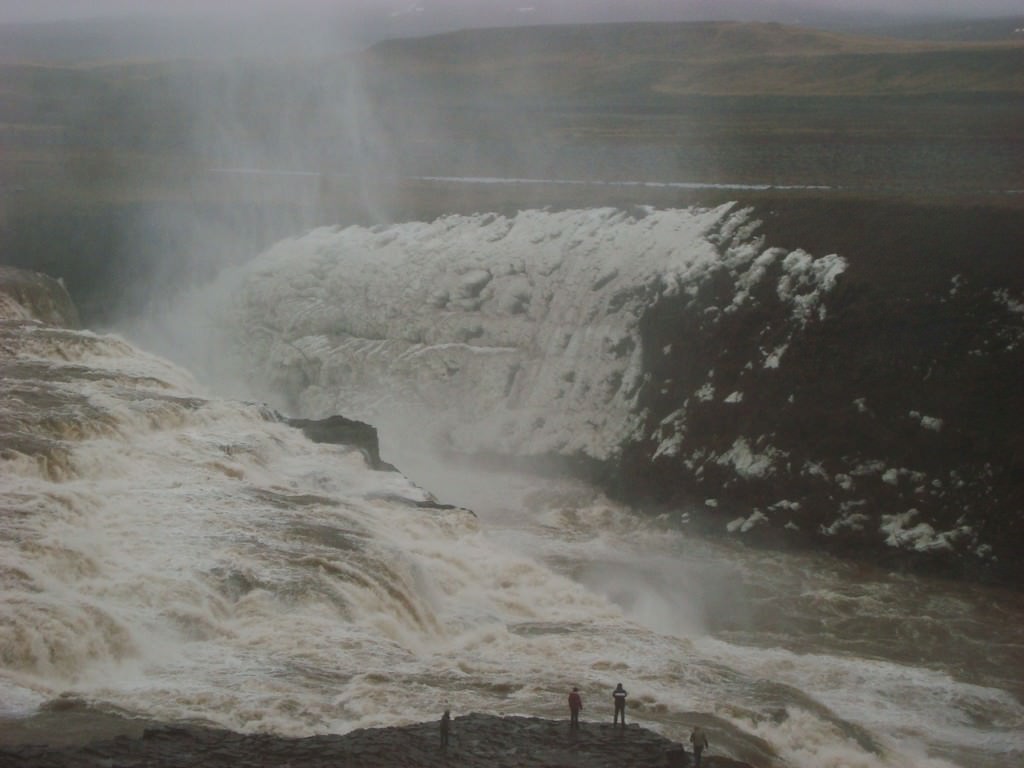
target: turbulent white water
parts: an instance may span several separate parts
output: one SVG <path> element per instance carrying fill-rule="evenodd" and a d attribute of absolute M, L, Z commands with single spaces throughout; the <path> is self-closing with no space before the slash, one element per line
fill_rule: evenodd
<path fill-rule="evenodd" d="M 271 400 L 318 418 L 341 412 L 401 431 L 409 418 L 434 431 L 455 451 L 526 455 L 553 454 L 609 458 L 642 424 L 636 397 L 643 382 L 641 319 L 656 296 L 696 297 L 701 285 L 718 269 L 734 274 L 739 288 L 730 305 L 715 310 L 729 314 L 749 300 L 749 292 L 776 260 L 783 268 L 777 291 L 798 319 L 821 311 L 819 299 L 846 267 L 842 258 L 763 248 L 751 212 L 725 205 L 710 209 L 625 212 L 609 208 L 559 212 L 523 211 L 511 218 L 492 214 L 456 216 L 386 228 L 323 228 L 281 243 L 200 295 L 187 314 L 199 324 L 182 344 L 192 365 L 220 373 L 219 379 L 249 381 L 246 394 Z M 214 341 L 205 358 L 196 358 L 196 338 Z"/>
<path fill-rule="evenodd" d="M 24 717 L 64 693 L 133 715 L 172 720 L 198 719 L 245 731 L 309 734 L 434 718 L 445 701 L 458 713 L 472 710 L 563 717 L 566 690 L 580 685 L 588 718 L 611 717 L 610 688 L 622 681 L 630 693 L 630 717 L 680 740 L 695 721 L 709 726 L 713 748 L 764 766 L 1007 766 L 1024 758 L 1022 683 L 1024 607 L 1018 595 L 899 577 L 809 556 L 756 554 L 687 535 L 682 511 L 655 519 L 616 506 L 579 484 L 435 461 L 399 419 L 387 422 L 382 453 L 405 474 L 371 471 L 359 451 L 311 443 L 263 406 L 210 393 L 182 368 L 113 336 L 57 329 L 32 322 L 4 305 L 9 319 L 0 324 L 0 430 L 3 434 L 0 531 L 0 715 Z M 346 242 L 359 242 L 361 265 L 384 269 L 392 242 L 408 248 L 443 225 L 410 224 L 372 233 L 320 231 L 315 252 L 285 244 L 247 273 L 256 283 L 226 282 L 201 294 L 180 324 L 201 330 L 226 297 L 264 313 L 274 350 L 293 349 L 305 378 L 248 382 L 289 401 L 288 384 L 309 387 L 308 371 L 342 364 L 344 344 L 357 351 L 349 365 L 372 365 L 388 345 L 305 343 L 279 335 L 288 326 L 303 340 L 320 307 L 284 299 L 296 285 L 343 303 L 353 301 L 352 286 L 308 266 L 336 261 Z M 591 213 L 592 261 L 619 259 L 639 232 L 614 217 Z M 716 249 L 701 245 L 708 214 L 677 213 L 675 248 L 715 259 Z M 488 226 L 449 220 L 445 244 L 462 239 L 469 252 L 487 252 Z M 558 253 L 575 234 L 537 214 L 534 234 Z M 415 307 L 423 306 L 414 273 L 396 259 L 388 273 Z M 341 377 L 362 408 L 375 401 L 375 378 Z M 466 320 L 447 304 L 422 313 L 421 334 L 440 313 L 457 324 Z M 323 399 L 298 398 L 312 416 L 316 401 L 346 413 L 342 396 L 322 392 Z M 389 387 L 415 369 L 377 360 Z M 442 500 L 475 509 L 424 509 L 425 488 Z M 659 266 L 696 263 L 674 252 L 671 237 Z M 612 422 L 621 418 L 614 389 L 605 404 Z M 397 358 L 427 351 L 407 339 Z M 382 304 L 373 317 L 407 323 Z M 575 358 L 580 380 L 591 376 L 582 354 Z M 537 359 L 517 352 L 519 365 L 532 371 Z M 463 269 L 453 285 L 476 288 Z M 190 341 L 213 340 L 210 330 Z"/>

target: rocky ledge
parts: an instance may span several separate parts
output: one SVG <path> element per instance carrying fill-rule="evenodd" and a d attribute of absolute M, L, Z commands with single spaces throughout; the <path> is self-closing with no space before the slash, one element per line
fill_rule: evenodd
<path fill-rule="evenodd" d="M 322 443 L 349 445 L 359 448 L 372 468 L 382 470 L 396 470 L 393 466 L 381 459 L 378 433 L 375 427 L 360 421 L 349 419 L 339 414 L 323 419 L 315 420 L 307 419 L 279 417 L 290 425 L 301 430 L 311 441 Z"/>
<path fill-rule="evenodd" d="M 80 327 L 80 318 L 77 310 L 63 283 L 47 275 L 32 271 L 0 265 L 0 318 L 9 319 L 34 320 L 73 329 Z"/>
<path fill-rule="evenodd" d="M 0 764 L 29 768 L 137 768 L 156 766 L 163 768 L 261 766 L 265 768 L 373 767 L 410 768 L 437 766 L 456 766 L 471 768 L 583 766 L 593 768 L 692 766 L 692 756 L 682 746 L 634 724 L 621 729 L 606 723 L 582 723 L 577 733 L 569 732 L 567 722 L 534 718 L 472 714 L 453 719 L 448 748 L 441 749 L 437 722 L 428 722 L 399 727 L 356 730 L 347 734 L 289 738 L 261 734 L 249 735 L 198 727 L 153 727 L 136 737 L 122 735 L 112 739 L 73 746 L 0 746 Z M 753 768 L 750 764 L 708 753 L 701 764 L 710 768 Z"/>

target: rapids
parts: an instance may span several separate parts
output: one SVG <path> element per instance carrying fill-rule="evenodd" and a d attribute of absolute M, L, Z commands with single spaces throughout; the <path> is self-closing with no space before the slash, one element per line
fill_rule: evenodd
<path fill-rule="evenodd" d="M 271 409 L 295 406 L 318 418 L 314 402 L 341 407 L 335 394 L 299 397 L 285 386 L 304 379 L 228 380 L 243 349 L 217 350 L 213 321 L 242 286 L 236 273 L 192 295 L 176 318 L 186 334 L 134 343 L 119 335 L 58 328 L 6 308 L 0 331 L 2 462 L 0 533 L 0 717 L 30 719 L 62 699 L 83 701 L 90 711 L 169 721 L 200 721 L 242 730 L 304 735 L 435 718 L 447 702 L 456 714 L 474 711 L 565 717 L 565 693 L 576 684 L 584 694 L 584 719 L 611 717 L 610 690 L 619 681 L 630 691 L 628 717 L 680 741 L 695 722 L 705 725 L 716 750 L 765 766 L 979 766 L 991 768 L 1019 763 L 1024 755 L 1024 602 L 1016 593 L 901 576 L 812 555 L 756 552 L 691 534 L 685 508 L 658 517 L 618 506 L 577 480 L 497 469 L 435 448 L 435 436 L 452 434 L 443 413 L 375 389 L 373 377 L 346 378 L 359 411 L 379 403 L 383 457 L 402 472 L 372 471 L 359 451 L 309 442 Z M 317 347 L 276 339 L 274 349 L 317 368 Z M 413 369 L 389 366 L 384 342 L 358 353 L 395 379 Z M 277 280 L 309 285 L 310 274 L 280 268 Z M 445 510 L 417 506 L 431 497 L 457 506 Z M 623 411 L 606 414 L 615 428 L 628 428 Z M 330 348 L 330 365 L 339 366 L 341 344 Z M 529 440 L 517 422 L 512 433 L 519 445 Z M 477 285 L 464 271 L 455 287 Z M 267 319 L 283 306 L 267 300 Z"/>

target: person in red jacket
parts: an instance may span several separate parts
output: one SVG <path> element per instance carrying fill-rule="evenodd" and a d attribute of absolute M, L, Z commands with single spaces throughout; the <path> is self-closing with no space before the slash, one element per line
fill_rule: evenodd
<path fill-rule="evenodd" d="M 577 687 L 573 687 L 572 692 L 568 695 L 568 700 L 570 711 L 570 729 L 574 730 L 579 728 L 579 714 L 582 708 L 582 700 Z"/>

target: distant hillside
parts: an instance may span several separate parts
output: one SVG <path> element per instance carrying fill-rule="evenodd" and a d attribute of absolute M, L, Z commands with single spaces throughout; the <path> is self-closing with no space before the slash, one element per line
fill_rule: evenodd
<path fill-rule="evenodd" d="M 772 23 L 704 22 L 567 25 L 476 29 L 379 43 L 365 51 L 282 56 L 282 46 L 268 44 L 259 57 L 2 64 L 6 49 L 0 33 L 0 191 L 39 208 L 58 197 L 70 203 L 164 197 L 193 199 L 198 174 L 211 181 L 211 168 L 249 168 L 332 175 L 312 193 L 333 205 L 347 179 L 455 176 L 825 187 L 872 195 L 1019 194 L 1024 110 L 1024 42 L 976 43 L 909 40 L 843 34 Z M 69 27 L 41 25 L 58 40 Z"/>
<path fill-rule="evenodd" d="M 97 17 L 87 8 L 81 10 L 84 19 L 0 24 L 0 61 L 96 62 L 140 59 L 211 58 L 320 55 L 341 49 L 360 49 L 385 39 L 416 38 L 464 29 L 636 23 L 674 24 L 711 21 L 772 22 L 809 29 L 825 29 L 897 38 L 951 41 L 1019 41 L 1024 18 L 1016 7 L 1016 17 L 980 18 L 966 1 L 954 14 L 919 13 L 911 9 L 877 10 L 844 0 L 643 0 L 639 2 L 577 2 L 562 0 L 534 0 L 528 4 L 512 0 L 435 0 L 419 4 L 352 2 L 316 3 L 308 0 L 283 13 L 260 11 L 258 2 L 246 13 L 198 16 L 176 13 L 176 3 L 153 3 L 149 15 Z M 161 5 L 160 16 L 151 12 Z M 210 11 L 220 5 L 210 2 Z"/>
<path fill-rule="evenodd" d="M 709 22 L 689 24 L 635 24 L 469 30 L 413 40 L 386 41 L 373 47 L 368 55 L 376 70 L 442 90 L 472 86 L 508 94 L 596 98 L 604 102 L 637 98 L 638 94 L 721 95 L 876 95 L 966 92 L 1024 92 L 1024 41 L 975 44 L 859 36 L 762 23 Z"/>
<path fill-rule="evenodd" d="M 893 37 L 911 40 L 980 42 L 1024 42 L 1024 15 L 996 18 L 961 19 L 923 23 L 906 23 L 865 27 L 861 30 L 870 35 Z"/>

